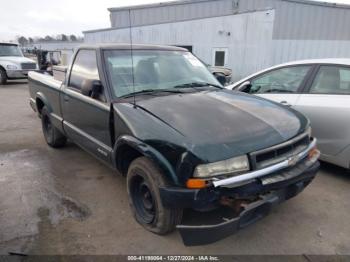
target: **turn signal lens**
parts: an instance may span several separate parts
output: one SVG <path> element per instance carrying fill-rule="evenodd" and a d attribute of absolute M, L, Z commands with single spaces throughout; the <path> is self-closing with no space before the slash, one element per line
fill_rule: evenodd
<path fill-rule="evenodd" d="M 198 179 L 188 179 L 186 183 L 187 188 L 192 189 L 200 189 L 205 188 L 207 187 L 207 183 L 206 180 Z"/>
<path fill-rule="evenodd" d="M 309 163 L 313 163 L 317 161 L 320 155 L 320 151 L 315 147 L 316 148 L 311 149 L 308 154 L 308 161 Z"/>

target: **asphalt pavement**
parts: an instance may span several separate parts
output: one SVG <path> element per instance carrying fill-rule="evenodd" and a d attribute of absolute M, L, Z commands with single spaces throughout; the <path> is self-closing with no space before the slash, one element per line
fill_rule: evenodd
<path fill-rule="evenodd" d="M 27 254 L 210 254 L 260 254 L 350 254 L 350 173 L 343 169 L 323 163 L 318 176 L 306 190 L 296 197 L 275 208 L 269 216 L 232 236 L 210 245 L 195 247 L 184 247 L 178 232 L 165 236 L 157 236 L 145 230 L 133 220 L 128 204 L 125 179 L 107 167 L 72 143 L 61 149 L 53 149 L 47 146 L 42 135 L 40 120 L 30 107 L 27 81 L 17 81 L 0 87 L 0 248 L 0 254 L 7 254 L 11 252 Z"/>

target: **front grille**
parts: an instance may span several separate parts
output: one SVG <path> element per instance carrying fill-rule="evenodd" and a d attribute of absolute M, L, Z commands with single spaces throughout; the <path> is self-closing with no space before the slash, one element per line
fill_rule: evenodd
<path fill-rule="evenodd" d="M 21 63 L 21 68 L 25 70 L 29 70 L 36 69 L 36 64 L 34 63 Z"/>
<path fill-rule="evenodd" d="M 301 152 L 306 149 L 310 142 L 310 138 L 309 138 L 308 134 L 303 134 L 291 140 L 286 142 L 269 148 L 254 152 L 250 154 L 250 158 L 253 169 L 259 169 L 264 168 L 283 161 L 289 157 L 297 154 Z"/>

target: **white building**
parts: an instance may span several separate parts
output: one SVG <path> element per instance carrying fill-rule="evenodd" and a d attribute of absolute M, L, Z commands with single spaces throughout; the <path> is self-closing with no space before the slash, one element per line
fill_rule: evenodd
<path fill-rule="evenodd" d="M 181 1 L 121 8 L 110 8 L 111 28 L 84 32 L 85 43 L 121 42 L 125 43 L 130 42 L 130 25 L 134 43 L 164 44 L 188 47 L 196 55 L 207 63 L 219 66 L 227 66 L 233 70 L 233 78 L 238 79 L 256 71 L 272 65 L 293 60 L 316 58 L 337 57 L 350 57 L 350 6 L 306 0 L 195 0 L 193 1 Z"/>

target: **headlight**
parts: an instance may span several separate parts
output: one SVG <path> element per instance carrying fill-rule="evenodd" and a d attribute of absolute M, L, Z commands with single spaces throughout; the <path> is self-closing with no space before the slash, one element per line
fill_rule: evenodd
<path fill-rule="evenodd" d="M 17 66 L 13 65 L 7 65 L 6 68 L 10 70 L 16 70 L 17 68 Z"/>
<path fill-rule="evenodd" d="M 218 162 L 208 164 L 198 165 L 195 170 L 194 173 L 194 177 L 197 178 L 208 178 L 217 176 L 222 175 L 226 175 L 235 174 L 244 171 L 248 171 L 249 169 L 249 163 L 248 158 L 245 154 L 244 156 L 234 157 L 234 158 Z"/>

